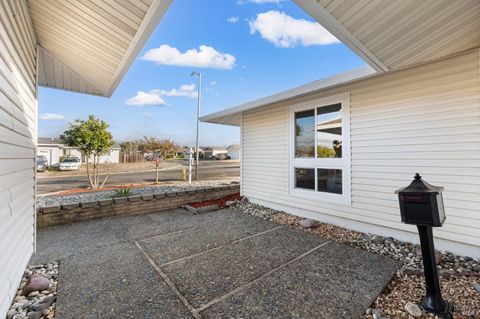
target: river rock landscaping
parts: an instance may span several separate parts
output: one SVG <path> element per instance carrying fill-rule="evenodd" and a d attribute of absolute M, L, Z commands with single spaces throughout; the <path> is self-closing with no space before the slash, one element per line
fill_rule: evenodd
<path fill-rule="evenodd" d="M 311 221 L 306 221 L 300 217 L 274 210 L 249 202 L 244 198 L 233 208 L 237 211 L 259 217 L 273 222 L 309 232 L 337 242 L 363 249 L 381 255 L 402 261 L 404 264 L 382 293 L 377 298 L 365 314 L 364 318 L 392 319 L 401 318 L 409 319 L 414 317 L 407 310 L 413 309 L 410 305 L 405 308 L 408 302 L 418 306 L 425 291 L 425 287 L 421 254 L 416 245 L 389 238 L 359 232 L 324 223 L 318 223 L 313 228 Z M 454 302 L 455 308 L 454 318 L 458 319 L 471 318 L 480 318 L 480 293 L 476 287 L 480 287 L 480 261 L 469 257 L 460 256 L 447 252 L 437 252 L 437 260 L 444 299 Z M 423 313 L 419 318 L 434 318 L 430 314 Z"/>
<path fill-rule="evenodd" d="M 58 263 L 54 262 L 30 267 L 26 269 L 16 296 L 9 311 L 7 313 L 6 319 L 51 319 L 55 318 L 55 304 L 57 292 L 58 278 Z"/>

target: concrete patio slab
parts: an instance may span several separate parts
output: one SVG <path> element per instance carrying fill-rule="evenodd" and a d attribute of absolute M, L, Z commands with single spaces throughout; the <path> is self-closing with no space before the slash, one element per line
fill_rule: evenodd
<path fill-rule="evenodd" d="M 324 246 L 298 260 L 289 264 L 275 272 L 259 278 L 243 289 L 224 298 L 201 313 L 204 318 L 226 318 L 233 314 L 238 318 L 337 318 L 360 318 L 366 309 L 383 289 L 399 267 L 399 262 L 361 250 L 335 243 L 329 243 Z"/>
<path fill-rule="evenodd" d="M 65 225 L 61 225 L 42 228 L 37 229 L 37 253 L 31 259 L 29 263 L 33 265 L 50 261 L 57 261 L 80 252 L 90 251 L 98 248 L 120 242 L 125 241 L 124 234 L 129 227 L 137 228 L 138 225 L 151 223 L 151 221 L 146 215 L 136 215 L 138 216 L 116 217 L 93 220 Z"/>
<path fill-rule="evenodd" d="M 141 245 L 158 266 L 166 263 L 222 246 L 237 240 L 279 227 L 279 225 L 269 222 L 263 220 L 253 219 L 247 216 L 241 216 L 232 220 L 228 221 L 212 223 L 207 227 L 197 227 L 193 229 L 158 236 L 140 241 Z"/>
<path fill-rule="evenodd" d="M 198 215 L 181 210 L 176 210 L 145 215 L 111 218 L 40 229 L 38 233 L 38 254 L 31 259 L 31 264 L 49 261 L 60 261 L 59 285 L 57 305 L 57 318 L 305 318 L 357 318 L 381 291 L 399 267 L 399 263 L 367 252 L 331 242 L 315 235 L 285 227 L 227 209 Z"/>
<path fill-rule="evenodd" d="M 147 224 L 140 227 L 130 227 L 125 234 L 125 238 L 132 240 L 145 239 L 160 235 L 174 232 L 209 224 L 230 220 L 239 216 L 239 214 L 230 210 L 222 210 L 214 212 L 202 214 L 194 214 L 182 209 L 177 209 L 172 211 L 150 214 L 146 215 L 151 221 Z"/>
<path fill-rule="evenodd" d="M 318 237 L 295 230 L 282 227 L 278 229 L 225 246 L 172 264 L 167 265 L 161 268 L 171 279 L 179 290 L 194 307 L 200 307 L 212 300 L 221 296 L 243 285 L 288 261 L 326 242 L 323 238 Z"/>
<path fill-rule="evenodd" d="M 222 221 L 230 220 L 241 215 L 230 210 L 222 210 L 211 213 L 195 215 L 182 209 L 177 209 L 169 211 L 143 215 L 111 217 L 69 224 L 39 228 L 37 234 L 37 251 L 28 264 L 33 265 L 50 261 L 58 261 L 75 254 L 83 252 L 95 250 L 96 248 L 121 242 L 143 239 L 165 234 Z"/>
<path fill-rule="evenodd" d="M 142 254 L 133 243 L 121 243 L 98 249 L 94 251 L 76 255 L 62 261 L 59 273 L 59 285 L 57 303 L 56 318 L 67 319 L 94 318 L 191 318 L 191 314 L 174 293 L 145 259 Z"/>

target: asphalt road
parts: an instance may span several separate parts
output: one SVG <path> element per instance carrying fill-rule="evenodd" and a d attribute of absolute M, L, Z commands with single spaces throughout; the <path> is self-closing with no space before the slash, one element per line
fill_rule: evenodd
<path fill-rule="evenodd" d="M 66 190 L 70 189 L 85 188 L 89 187 L 87 176 L 55 176 L 43 177 L 39 172 L 37 180 L 37 194 L 44 194 Z M 238 177 L 240 173 L 240 167 L 238 162 L 224 162 L 206 161 L 200 163 L 199 178 L 204 180 L 221 179 L 225 178 Z M 144 171 L 146 172 L 123 173 L 115 173 L 110 175 L 105 185 L 117 185 L 137 183 L 146 183 L 155 181 L 155 171 Z M 179 166 L 160 170 L 159 177 L 160 181 L 179 181 L 188 179 L 188 166 Z M 191 173 L 194 174 L 194 169 Z"/>

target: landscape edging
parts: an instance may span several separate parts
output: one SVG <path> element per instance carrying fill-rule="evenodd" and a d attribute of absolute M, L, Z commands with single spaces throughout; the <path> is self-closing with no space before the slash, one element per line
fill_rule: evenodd
<path fill-rule="evenodd" d="M 233 194 L 240 192 L 240 185 L 230 185 L 228 186 L 220 186 L 205 188 L 192 189 L 187 191 L 175 191 L 150 195 L 140 195 L 110 199 L 104 199 L 96 201 L 80 203 L 74 203 L 52 206 L 41 207 L 37 208 L 37 223 L 38 227 L 42 227 L 65 224 L 99 218 L 111 216 L 134 215 L 161 211 L 178 208 L 186 204 L 217 199 Z"/>

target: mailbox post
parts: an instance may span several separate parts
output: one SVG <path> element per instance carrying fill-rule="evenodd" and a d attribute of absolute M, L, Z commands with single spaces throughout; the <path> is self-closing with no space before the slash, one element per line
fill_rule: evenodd
<path fill-rule="evenodd" d="M 417 225 L 420 239 L 426 285 L 426 295 L 422 298 L 421 307 L 426 311 L 435 314 L 440 318 L 451 319 L 454 306 L 442 298 L 436 263 L 432 227 L 441 227 L 446 219 L 443 202 L 442 192 L 444 188 L 431 185 L 422 180 L 421 176 L 417 173 L 414 179 L 410 185 L 394 192 L 398 194 L 402 221 L 407 224 Z"/>

